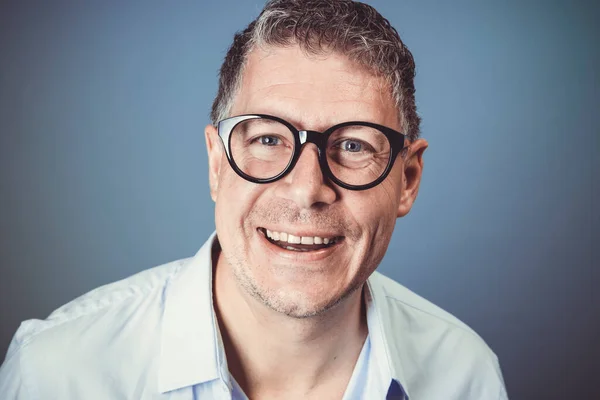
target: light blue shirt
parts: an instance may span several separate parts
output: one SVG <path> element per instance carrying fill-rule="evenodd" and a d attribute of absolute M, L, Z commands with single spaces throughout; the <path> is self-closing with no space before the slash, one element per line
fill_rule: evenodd
<path fill-rule="evenodd" d="M 45 320 L 29 320 L 22 323 L 14 336 L 0 371 L 0 396 L 3 400 L 22 399 L 66 400 L 97 399 L 161 399 L 180 400 L 203 399 L 245 399 L 243 392 L 229 373 L 224 350 L 213 307 L 211 247 L 215 239 L 214 234 L 194 257 L 177 261 L 142 272 L 129 278 L 96 289 L 56 310 Z M 480 400 L 507 399 L 497 358 L 480 337 L 459 320 L 395 282 L 375 271 L 365 286 L 368 334 L 343 399 Z"/>

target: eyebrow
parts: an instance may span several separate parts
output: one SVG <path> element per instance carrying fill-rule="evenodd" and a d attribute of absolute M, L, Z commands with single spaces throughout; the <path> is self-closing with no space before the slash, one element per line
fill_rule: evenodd
<path fill-rule="evenodd" d="M 314 131 L 323 132 L 332 127 L 342 123 L 354 121 L 374 123 L 376 124 L 383 125 L 380 122 L 374 121 L 370 118 L 361 118 L 361 117 L 349 119 L 342 120 L 338 120 L 333 122 L 329 122 L 325 125 L 319 128 L 318 126 L 308 126 L 308 127 L 297 119 L 290 115 L 285 112 L 279 112 L 266 111 L 262 112 L 257 112 L 255 113 L 249 112 L 245 114 L 254 115 L 260 114 L 277 117 L 282 119 L 292 125 L 295 129 L 299 131 L 306 130 L 310 130 Z M 267 121 L 263 120 L 263 122 L 273 123 L 275 121 Z"/>
<path fill-rule="evenodd" d="M 304 129 L 303 125 L 300 121 L 284 111 L 280 112 L 273 109 L 267 109 L 260 112 L 251 112 L 245 113 L 251 115 L 265 115 L 277 117 L 282 119 L 290 124 L 298 130 L 302 130 Z M 270 123 L 275 123 L 275 121 L 268 120 L 270 121 L 263 121 Z"/>

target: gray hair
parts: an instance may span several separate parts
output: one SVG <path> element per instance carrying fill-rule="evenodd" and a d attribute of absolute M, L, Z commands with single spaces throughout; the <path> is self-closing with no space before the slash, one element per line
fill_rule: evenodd
<path fill-rule="evenodd" d="M 218 92 L 212 106 L 211 117 L 214 126 L 220 120 L 228 117 L 236 94 L 240 88 L 243 71 L 249 54 L 255 46 L 275 46 L 284 47 L 297 45 L 308 54 L 326 54 L 332 51 L 344 55 L 386 81 L 399 112 L 401 129 L 411 140 L 415 140 L 419 135 L 420 118 L 416 111 L 414 82 L 415 66 L 413 56 L 389 22 L 372 7 L 366 4 L 349 0 L 269 0 L 258 18 L 249 24 L 245 30 L 237 33 L 221 67 Z"/>

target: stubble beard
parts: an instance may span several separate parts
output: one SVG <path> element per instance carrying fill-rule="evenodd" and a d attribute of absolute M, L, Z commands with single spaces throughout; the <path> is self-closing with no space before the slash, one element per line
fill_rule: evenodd
<path fill-rule="evenodd" d="M 325 298 L 322 302 L 309 299 L 308 295 L 298 291 L 291 293 L 287 292 L 283 289 L 277 290 L 260 283 L 253 271 L 267 271 L 270 266 L 260 265 L 249 265 L 249 261 L 242 255 L 249 254 L 248 243 L 246 240 L 245 244 L 235 245 L 231 252 L 222 252 L 231 269 L 239 287 L 246 293 L 270 309 L 286 316 L 299 319 L 322 316 L 334 308 L 362 287 L 368 276 L 364 268 L 361 269 L 343 291 L 329 299 Z M 300 211 L 291 204 L 283 204 L 279 201 L 275 201 L 260 207 L 255 207 L 249 214 L 246 219 L 252 227 L 260 225 L 254 221 L 264 223 L 275 223 L 285 221 L 292 227 L 296 222 L 309 223 L 316 227 L 332 228 L 344 233 L 347 238 L 356 240 L 360 235 L 360 231 L 348 220 L 341 214 L 329 211 L 317 212 Z"/>
<path fill-rule="evenodd" d="M 313 303 L 302 293 L 296 293 L 292 296 L 290 296 L 282 290 L 278 291 L 267 288 L 259 284 L 255 278 L 249 273 L 251 267 L 241 260 L 236 257 L 229 257 L 225 256 L 239 287 L 246 293 L 270 309 L 278 313 L 297 319 L 301 319 L 322 316 L 337 306 L 363 286 L 364 281 L 359 274 L 355 277 L 351 283 L 341 294 L 330 299 L 323 303 Z"/>

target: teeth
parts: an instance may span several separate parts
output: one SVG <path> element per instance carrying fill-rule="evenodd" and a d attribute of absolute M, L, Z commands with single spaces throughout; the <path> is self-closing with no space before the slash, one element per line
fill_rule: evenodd
<path fill-rule="evenodd" d="M 312 245 L 314 242 L 314 238 L 312 237 L 302 237 L 301 240 L 301 244 L 310 245 Z"/>
<path fill-rule="evenodd" d="M 291 244 L 300 244 L 301 242 L 301 237 L 295 236 L 291 234 L 288 234 L 288 238 L 287 242 Z"/>
<path fill-rule="evenodd" d="M 277 232 L 266 229 L 266 236 L 274 241 L 279 241 L 286 242 L 290 244 L 298 244 L 309 245 L 318 244 L 316 245 L 324 244 L 326 245 L 334 242 L 334 238 L 326 238 L 315 236 L 297 236 L 284 232 Z"/>

